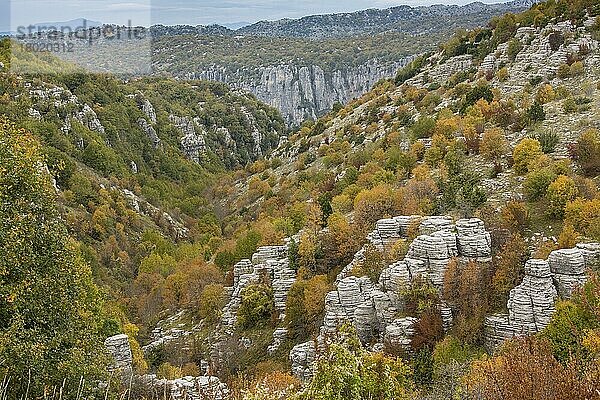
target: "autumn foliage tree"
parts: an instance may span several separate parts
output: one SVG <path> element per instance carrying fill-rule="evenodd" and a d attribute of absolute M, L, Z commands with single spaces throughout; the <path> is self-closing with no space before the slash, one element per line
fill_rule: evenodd
<path fill-rule="evenodd" d="M 489 286 L 491 279 L 491 269 L 489 265 L 475 261 L 469 261 L 463 266 L 458 259 L 452 259 L 445 273 L 443 298 L 453 309 L 455 313 L 453 332 L 456 337 L 464 343 L 471 344 L 480 344 L 483 339 L 483 325 L 485 317 L 490 307 L 490 295 Z"/>
<path fill-rule="evenodd" d="M 472 365 L 471 371 L 465 378 L 467 392 L 470 399 L 493 400 L 514 400 L 525 399 L 548 400 L 580 400 L 597 398 L 598 383 L 581 378 L 574 367 L 562 365 L 554 357 L 550 345 L 546 341 L 533 337 L 522 339 L 516 339 L 506 344 L 503 350 L 497 356 L 476 361 Z"/>
<path fill-rule="evenodd" d="M 4 119 L 0 119 L 0 376 L 11 381 L 6 395 L 10 398 L 42 397 L 48 388 L 63 386 L 62 393 L 72 393 L 74 398 L 81 376 L 85 376 L 88 381 L 103 374 L 104 363 L 108 361 L 103 351 L 102 312 L 99 291 L 92 281 L 91 271 L 76 254 L 74 243 L 70 238 L 56 208 L 56 193 L 44 164 L 38 142 L 29 134 L 16 128 Z"/>

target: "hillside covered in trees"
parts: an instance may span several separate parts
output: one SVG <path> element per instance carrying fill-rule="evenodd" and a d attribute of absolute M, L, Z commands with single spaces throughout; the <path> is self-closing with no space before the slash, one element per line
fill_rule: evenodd
<path fill-rule="evenodd" d="M 600 366 L 600 138 L 598 105 L 600 101 L 600 10 L 595 1 L 550 0 L 525 12 L 494 18 L 486 28 L 460 32 L 432 52 L 418 58 L 364 96 L 286 135 L 280 115 L 252 98 L 215 83 L 144 79 L 123 82 L 113 77 L 72 74 L 32 78 L 1 72 L 0 111 L 5 115 L 0 136 L 0 194 L 2 198 L 2 271 L 0 375 L 22 377 L 13 393 L 27 391 L 28 356 L 37 356 L 36 394 L 68 377 L 75 393 L 85 364 L 92 381 L 112 381 L 106 395 L 152 397 L 167 390 L 174 396 L 193 392 L 213 398 L 258 399 L 524 399 L 598 399 Z M 27 277 L 44 275 L 48 270 L 49 294 L 69 288 L 65 303 L 45 303 Z M 132 383 L 102 374 L 111 357 L 122 355 Z M 124 333 L 126 351 L 103 353 L 102 340 Z M 59 314 L 55 328 L 42 322 Z M 63 331 L 57 342 L 45 334 Z M 31 334 L 15 335 L 24 325 Z M 41 308 L 29 315 L 29 303 Z"/>

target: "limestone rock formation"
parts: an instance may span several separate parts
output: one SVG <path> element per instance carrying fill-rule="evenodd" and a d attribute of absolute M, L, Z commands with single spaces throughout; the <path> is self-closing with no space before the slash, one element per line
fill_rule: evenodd
<path fill-rule="evenodd" d="M 205 129 L 190 118 L 184 117 L 180 117 L 170 114 L 169 119 L 174 126 L 181 132 L 182 136 L 180 140 L 182 150 L 188 159 L 198 164 L 199 164 L 201 155 L 205 153 L 207 149 L 205 141 L 206 133 Z"/>
<path fill-rule="evenodd" d="M 311 378 L 313 374 L 314 363 L 316 360 L 316 345 L 314 340 L 294 346 L 290 352 L 290 359 L 292 366 L 292 374 L 301 380 L 305 381 Z"/>
<path fill-rule="evenodd" d="M 587 281 L 586 270 L 596 266 L 600 256 L 600 244 L 596 243 L 580 244 L 574 249 L 563 249 L 552 252 L 547 260 L 539 260 L 535 259 L 527 261 L 525 268 L 525 277 L 522 284 L 511 290 L 507 306 L 509 314 L 499 314 L 486 317 L 485 330 L 486 347 L 491 350 L 508 338 L 533 334 L 539 332 L 547 326 L 555 310 L 554 304 L 559 295 L 564 298 L 569 298 L 575 289 Z"/>
<path fill-rule="evenodd" d="M 407 239 L 412 227 L 421 234 L 410 244 L 407 256 L 402 260 L 396 261 L 382 271 L 377 282 L 372 282 L 370 278 L 352 276 L 353 269 L 364 260 L 364 248 L 356 254 L 351 263 L 341 271 L 336 280 L 336 289 L 327 294 L 325 300 L 325 315 L 317 343 L 321 343 L 333 335 L 342 324 L 350 323 L 354 326 L 361 341 L 364 345 L 375 343 L 375 348 L 379 348 L 384 344 L 401 348 L 407 351 L 414 331 L 413 327 L 417 320 L 413 318 L 399 318 L 405 307 L 402 291 L 410 287 L 418 277 L 428 280 L 438 289 L 442 288 L 445 271 L 451 259 L 455 257 L 488 261 L 491 255 L 491 238 L 480 219 L 459 220 L 454 225 L 451 218 L 439 216 L 430 217 L 408 216 L 401 216 L 378 221 L 373 231 L 367 237 L 369 242 L 383 252 L 388 251 L 390 245 L 401 239 Z M 311 370 L 306 363 L 307 359 L 314 360 L 314 354 L 307 355 L 307 349 L 315 349 L 315 342 L 308 342 L 295 347 L 290 356 L 293 370 L 298 378 L 305 379 Z M 439 307 L 445 330 L 449 329 L 452 322 L 452 310 L 443 304 Z"/>
<path fill-rule="evenodd" d="M 386 326 L 384 340 L 385 344 L 395 348 L 401 348 L 409 351 L 412 337 L 415 333 L 414 329 L 414 325 L 418 320 L 415 318 L 407 317 L 405 318 L 395 319 L 392 323 Z"/>
<path fill-rule="evenodd" d="M 583 253 L 579 248 L 572 249 L 563 249 L 552 252 L 549 256 L 548 261 L 559 295 L 564 298 L 569 298 L 576 287 L 581 286 L 587 281 L 586 269 L 586 265 Z"/>
<path fill-rule="evenodd" d="M 250 260 L 242 260 L 235 265 L 233 271 L 234 278 L 232 287 L 226 288 L 226 292 L 229 293 L 229 300 L 224 308 L 220 326 L 223 335 L 232 335 L 237 321 L 237 312 L 241 304 L 241 292 L 250 285 L 262 282 L 270 282 L 273 292 L 275 306 L 282 321 L 285 316 L 285 310 L 288 292 L 296 280 L 296 271 L 289 268 L 288 251 L 288 245 L 281 246 L 265 246 L 258 248 Z M 279 339 L 283 340 L 285 335 L 283 329 L 275 332 L 274 343 Z"/>
<path fill-rule="evenodd" d="M 109 353 L 112 357 L 113 361 L 109 369 L 112 371 L 116 371 L 124 374 L 131 373 L 133 364 L 132 354 L 128 338 L 128 336 L 124 334 L 120 334 L 107 338 L 104 343 L 104 344 Z"/>
<path fill-rule="evenodd" d="M 411 61 L 413 57 L 407 57 L 395 62 L 382 62 L 378 60 L 371 60 L 363 65 L 345 70 L 324 71 L 319 65 L 307 65 L 301 66 L 282 63 L 278 65 L 261 66 L 251 70 L 243 69 L 232 70 L 223 66 L 214 66 L 191 73 L 185 76 L 191 78 L 224 82 L 235 88 L 244 90 L 253 94 L 260 100 L 279 110 L 283 115 L 288 125 L 298 125 L 308 118 L 316 119 L 331 109 L 336 102 L 344 104 L 350 100 L 359 97 L 368 91 L 381 79 L 394 76 L 397 71 Z"/>
<path fill-rule="evenodd" d="M 227 385 L 219 380 L 219 378 L 212 376 L 202 376 L 196 377 L 188 376 L 173 380 L 159 379 L 154 375 L 144 375 L 141 380 L 147 385 L 151 387 L 159 393 L 168 393 L 168 398 L 175 400 L 224 400 L 229 398 L 230 391 Z"/>
<path fill-rule="evenodd" d="M 143 118 L 139 118 L 137 122 L 140 127 L 150 140 L 155 148 L 159 148 L 161 141 L 157 134 L 156 130 Z"/>

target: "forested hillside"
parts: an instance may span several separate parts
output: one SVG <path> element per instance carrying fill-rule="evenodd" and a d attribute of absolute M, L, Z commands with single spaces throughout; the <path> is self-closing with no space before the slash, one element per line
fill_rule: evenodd
<path fill-rule="evenodd" d="M 599 393 L 600 269 L 600 7 L 593 0 L 550 0 L 522 13 L 493 18 L 488 27 L 461 32 L 374 87 L 369 93 L 287 134 L 278 112 L 222 84 L 153 78 L 122 81 L 110 76 L 77 74 L 24 77 L 0 70 L 0 111 L 5 115 L 0 142 L 0 184 L 5 264 L 0 264 L 2 287 L 16 288 L 0 294 L 0 375 L 26 377 L 26 367 L 28 338 L 11 333 L 29 325 L 26 305 L 43 297 L 30 291 L 19 267 L 59 272 L 48 293 L 59 293 L 67 271 L 74 271 L 72 299 L 87 294 L 77 307 L 61 303 L 47 315 L 65 310 L 63 326 L 39 326 L 39 332 L 68 332 L 59 347 L 87 352 L 75 361 L 51 350 L 38 353 L 38 370 L 54 371 L 43 378 L 49 387 L 59 385 L 62 367 L 72 382 L 77 362 L 104 359 L 91 355 L 107 337 L 108 356 L 127 378 L 113 377 L 107 396 L 144 398 L 202 396 L 218 399 L 596 399 Z M 67 253 L 52 263 L 19 261 L 21 247 L 4 239 L 16 235 L 25 212 L 39 216 L 22 236 Z M 32 233 L 47 225 L 41 214 L 56 222 L 56 242 Z M 73 332 L 89 337 L 89 353 Z M 3 64 L 8 66 L 8 42 L 3 41 Z M 77 330 L 64 330 L 74 319 Z M 4 360 L 18 360 L 12 370 Z M 63 222 L 73 240 L 68 243 Z"/>

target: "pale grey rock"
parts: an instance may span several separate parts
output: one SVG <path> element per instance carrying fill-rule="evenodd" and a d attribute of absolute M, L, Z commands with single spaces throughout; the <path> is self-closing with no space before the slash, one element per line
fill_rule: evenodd
<path fill-rule="evenodd" d="M 131 171 L 133 174 L 137 174 L 138 173 L 138 169 L 137 164 L 133 161 L 130 162 L 130 167 Z"/>
<path fill-rule="evenodd" d="M 532 259 L 527 262 L 525 268 L 525 276 L 522 283 L 510 292 L 507 306 L 509 311 L 508 315 L 500 314 L 487 317 L 485 324 L 485 332 L 486 346 L 491 350 L 504 340 L 511 337 L 535 334 L 543 329 L 548 325 L 555 310 L 554 303 L 558 297 L 558 293 L 553 281 L 550 267 L 547 261 L 543 260 Z"/>
<path fill-rule="evenodd" d="M 73 118 L 84 126 L 93 131 L 95 131 L 101 134 L 105 134 L 105 129 L 99 120 L 95 112 L 88 104 L 84 104 L 81 109 L 73 113 Z"/>
<path fill-rule="evenodd" d="M 287 246 L 263 246 L 258 248 L 256 252 L 252 256 L 252 264 L 260 264 L 264 263 L 268 260 L 277 260 L 282 259 L 287 257 Z"/>
<path fill-rule="evenodd" d="M 441 286 L 443 283 L 445 271 L 452 257 L 458 256 L 457 239 L 455 232 L 447 230 L 441 230 L 429 235 L 420 235 L 414 240 L 409 249 L 407 256 L 412 259 L 420 260 L 424 262 L 428 272 L 428 278 L 435 286 Z"/>
<path fill-rule="evenodd" d="M 453 226 L 451 217 L 443 216 L 431 216 L 423 219 L 419 228 L 419 233 L 422 235 L 430 235 L 436 232 L 444 230 L 452 230 Z"/>
<path fill-rule="evenodd" d="M 307 381 L 312 378 L 314 371 L 314 364 L 316 360 L 317 351 L 316 350 L 316 344 L 314 340 L 294 346 L 290 352 L 290 359 L 292 366 L 292 371 L 293 375 L 302 381 Z"/>
<path fill-rule="evenodd" d="M 147 136 L 153 144 L 154 148 L 158 148 L 160 146 L 161 142 L 160 138 L 158 136 L 156 131 L 145 119 L 141 118 L 139 118 L 137 122 L 139 126 L 142 130 Z"/>
<path fill-rule="evenodd" d="M 559 295 L 564 298 L 570 298 L 575 289 L 584 285 L 587 280 L 585 259 L 581 250 L 577 248 L 572 249 L 563 249 L 552 252 L 549 256 L 548 261 Z"/>
<path fill-rule="evenodd" d="M 406 351 L 410 351 L 410 344 L 415 332 L 414 327 L 415 323 L 419 320 L 415 319 L 417 318 L 408 317 L 395 320 L 385 328 L 384 343 L 388 346 L 395 349 L 402 349 Z"/>
<path fill-rule="evenodd" d="M 124 334 L 120 334 L 107 338 L 104 343 L 104 344 L 109 353 L 112 357 L 113 361 L 109 368 L 110 370 L 125 374 L 132 372 L 133 360 L 130 346 L 128 336 Z"/>
<path fill-rule="evenodd" d="M 121 192 L 125 197 L 132 208 L 142 215 L 157 219 L 161 218 L 165 220 L 176 238 L 178 239 L 182 239 L 187 237 L 189 233 L 189 229 L 181 222 L 176 220 L 169 214 L 163 211 L 139 197 L 134 193 L 127 189 L 121 189 Z"/>
<path fill-rule="evenodd" d="M 175 343 L 184 350 L 187 348 L 186 339 L 192 335 L 192 331 L 185 329 L 185 324 L 180 323 L 186 313 L 184 309 L 163 320 L 159 321 L 150 334 L 150 342 L 141 349 L 146 353 L 159 346 Z"/>
<path fill-rule="evenodd" d="M 279 110 L 283 115 L 288 125 L 297 126 L 308 118 L 316 119 L 331 109 L 336 102 L 344 104 L 350 100 L 359 97 L 368 91 L 381 79 L 395 75 L 397 71 L 411 61 L 414 57 L 410 56 L 400 60 L 391 62 L 385 62 L 378 60 L 370 60 L 362 65 L 345 70 L 335 70 L 327 73 L 320 67 L 316 65 L 308 65 L 300 66 L 283 63 L 276 65 L 263 66 L 250 70 L 245 69 L 233 70 L 220 66 L 216 66 L 185 74 L 185 78 L 192 78 L 225 82 L 235 89 L 240 89 L 252 93 L 260 100 Z"/>
<path fill-rule="evenodd" d="M 486 258 L 491 256 L 491 237 L 490 233 L 486 231 L 483 221 L 476 219 L 464 219 L 456 222 L 457 237 L 458 243 L 458 251 L 462 257 L 473 258 Z"/>
<path fill-rule="evenodd" d="M 180 140 L 181 147 L 183 152 L 188 159 L 198 164 L 200 163 L 201 156 L 207 151 L 207 148 L 205 140 L 206 134 L 204 127 L 198 124 L 192 119 L 185 117 L 180 117 L 170 114 L 169 119 L 174 126 L 181 132 L 182 136 Z"/>
<path fill-rule="evenodd" d="M 600 268 L 600 243 L 582 243 L 575 246 L 581 251 L 585 261 L 586 267 L 596 271 Z"/>
<path fill-rule="evenodd" d="M 148 119 L 152 124 L 156 124 L 157 120 L 156 113 L 154 108 L 150 102 L 149 100 L 145 99 L 142 101 L 141 108 L 142 112 L 146 115 Z"/>
<path fill-rule="evenodd" d="M 268 354 L 272 354 L 276 352 L 284 341 L 287 339 L 288 334 L 288 330 L 285 328 L 277 328 L 273 333 L 273 340 L 272 342 L 267 349 Z"/>
<path fill-rule="evenodd" d="M 196 377 L 188 376 L 173 380 L 159 379 L 154 375 L 146 375 L 141 378 L 159 393 L 168 393 L 170 399 L 177 400 L 225 400 L 230 398 L 230 391 L 227 385 L 219 380 L 219 378 L 212 376 L 202 376 Z"/>

